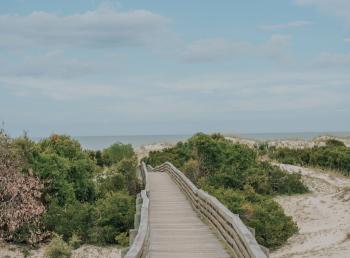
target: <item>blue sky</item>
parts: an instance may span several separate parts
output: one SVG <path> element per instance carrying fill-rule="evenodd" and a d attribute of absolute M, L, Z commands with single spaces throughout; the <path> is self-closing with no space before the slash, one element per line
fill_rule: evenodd
<path fill-rule="evenodd" d="M 199 131 L 240 133 L 314 131 L 350 131 L 350 0 L 280 0 L 222 1 L 196 0 L 191 1 L 137 0 L 104 1 L 92 0 L 58 1 L 36 0 L 0 1 L 0 121 L 4 122 L 6 130 L 13 135 L 21 134 L 25 129 L 31 136 L 44 136 L 55 132 L 76 135 L 188 134 Z"/>

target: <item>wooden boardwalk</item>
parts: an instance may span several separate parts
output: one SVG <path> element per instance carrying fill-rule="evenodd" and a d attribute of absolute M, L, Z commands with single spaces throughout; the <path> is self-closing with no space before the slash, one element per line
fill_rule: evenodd
<path fill-rule="evenodd" d="M 230 256 L 227 252 L 222 244 L 210 229 L 208 225 L 203 222 L 192 208 L 186 197 L 171 178 L 168 173 L 153 172 L 149 173 L 150 189 L 150 237 L 149 258 L 229 258 Z"/>

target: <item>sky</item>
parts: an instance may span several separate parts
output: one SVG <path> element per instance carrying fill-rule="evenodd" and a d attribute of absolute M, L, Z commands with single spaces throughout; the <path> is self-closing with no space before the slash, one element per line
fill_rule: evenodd
<path fill-rule="evenodd" d="M 15 136 L 27 131 L 31 136 L 45 136 L 55 133 L 64 133 L 76 136 L 166 134 L 191 134 L 199 131 L 206 132 L 242 133 L 326 131 L 350 131 L 350 0 L 344 0 L 219 0 L 176 0 L 118 0 L 113 1 L 85 0 L 62 0 L 58 1 L 36 0 L 8 0 L 0 3 L 0 118 L 6 131 Z"/>

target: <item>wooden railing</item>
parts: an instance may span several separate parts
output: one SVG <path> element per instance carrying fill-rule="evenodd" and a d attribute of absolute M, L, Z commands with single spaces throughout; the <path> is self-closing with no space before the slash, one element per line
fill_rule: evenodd
<path fill-rule="evenodd" d="M 254 236 L 253 230 L 251 231 L 247 228 L 241 220 L 238 215 L 234 214 L 229 210 L 220 202 L 214 197 L 210 195 L 206 192 L 197 188 L 185 175 L 170 163 L 167 162 L 153 169 L 155 171 L 169 173 L 173 179 L 187 196 L 194 209 L 199 213 L 199 215 L 213 227 L 219 236 L 224 242 L 234 257 L 245 258 L 263 258 L 268 257 L 268 249 L 259 245 Z"/>
<path fill-rule="evenodd" d="M 131 241 L 130 247 L 124 257 L 127 258 L 139 258 L 148 257 L 149 239 L 150 235 L 149 212 L 149 185 L 148 174 L 146 165 L 143 162 L 140 166 L 142 180 L 143 182 L 144 190 L 141 191 L 140 195 L 142 204 L 140 210 L 137 206 L 135 217 L 135 230 L 130 231 L 131 238 L 130 243 Z"/>

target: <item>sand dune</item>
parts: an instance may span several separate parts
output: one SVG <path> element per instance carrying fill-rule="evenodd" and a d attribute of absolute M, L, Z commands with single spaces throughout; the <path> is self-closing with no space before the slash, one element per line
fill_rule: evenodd
<path fill-rule="evenodd" d="M 283 169 L 292 173 L 301 173 L 304 181 L 308 186 L 311 192 L 310 194 L 291 196 L 282 196 L 275 198 L 284 209 L 287 215 L 292 216 L 299 228 L 299 233 L 290 238 L 285 246 L 274 252 L 272 252 L 271 257 L 329 257 L 346 258 L 350 257 L 350 179 L 334 174 L 330 174 L 314 169 L 310 169 L 289 165 L 277 164 Z"/>
<path fill-rule="evenodd" d="M 330 139 L 335 139 L 341 141 L 348 147 L 350 147 L 350 138 L 348 137 L 338 137 L 328 136 L 324 135 L 326 136 L 320 136 L 315 138 L 311 140 L 295 139 L 286 139 L 272 140 L 264 141 L 251 139 L 247 139 L 236 137 L 224 137 L 227 139 L 233 142 L 234 143 L 238 143 L 248 145 L 249 147 L 253 147 L 257 144 L 262 143 L 266 143 L 271 147 L 275 147 L 280 148 L 285 147 L 295 149 L 311 148 L 317 146 L 324 146 L 327 140 Z"/>

